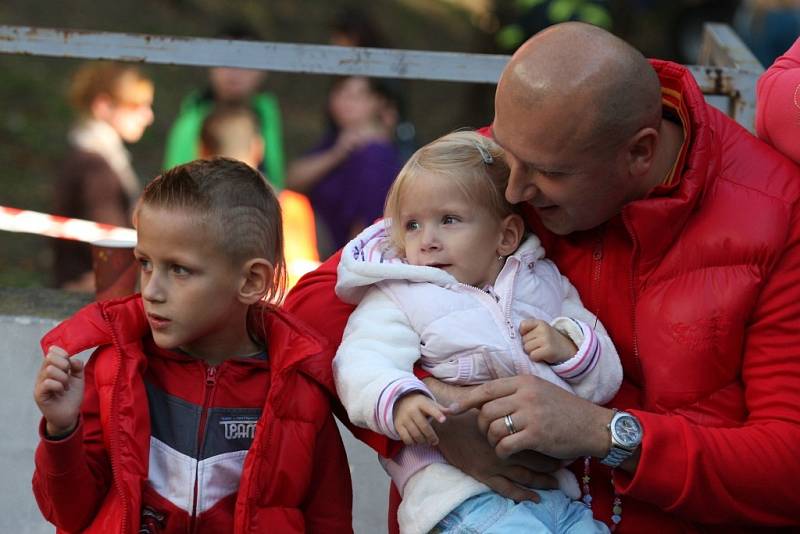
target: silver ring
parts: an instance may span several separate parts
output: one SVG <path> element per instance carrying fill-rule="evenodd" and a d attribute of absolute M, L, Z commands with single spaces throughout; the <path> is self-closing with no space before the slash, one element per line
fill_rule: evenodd
<path fill-rule="evenodd" d="M 507 431 L 508 429 L 509 435 L 511 435 L 517 432 L 510 414 L 504 416 L 504 421 Z"/>

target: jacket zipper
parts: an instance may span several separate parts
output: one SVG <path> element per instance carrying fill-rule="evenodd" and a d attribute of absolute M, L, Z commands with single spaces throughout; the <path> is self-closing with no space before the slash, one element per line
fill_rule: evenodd
<path fill-rule="evenodd" d="M 512 300 L 509 295 L 504 295 L 505 301 L 501 307 L 499 302 L 482 290 L 473 286 L 459 282 L 458 284 L 466 289 L 479 295 L 479 299 L 487 300 L 491 302 L 489 309 L 495 311 L 499 311 L 507 331 L 508 337 L 512 340 L 516 340 L 517 337 L 511 316 Z M 512 342 L 511 344 L 518 356 L 513 360 L 518 374 L 526 374 L 527 356 L 522 348 L 521 343 Z M 516 277 L 521 266 L 521 262 L 517 261 L 516 267 L 509 267 L 507 262 L 501 271 L 501 275 L 507 268 L 511 268 L 511 279 L 508 285 L 510 293 L 513 289 Z M 521 363 L 520 359 L 525 362 Z M 499 294 L 497 298 L 501 298 Z"/>
<path fill-rule="evenodd" d="M 197 437 L 196 460 L 194 483 L 193 500 L 190 532 L 197 532 L 198 525 L 197 516 L 197 504 L 199 489 L 199 472 L 200 456 L 203 450 L 204 439 L 208 414 L 217 382 L 218 373 L 217 367 L 211 366 L 206 366 L 205 381 L 205 395 L 199 423 Z"/>
<path fill-rule="evenodd" d="M 591 295 L 595 318 L 595 323 L 592 330 L 596 330 L 597 324 L 599 320 L 600 308 L 600 288 L 601 268 L 603 257 L 603 239 L 604 235 L 602 229 L 598 234 L 597 239 L 592 254 L 591 284 L 592 290 Z"/>
<path fill-rule="evenodd" d="M 639 245 L 635 234 L 631 228 L 630 220 L 626 213 L 623 213 L 623 218 L 625 225 L 633 244 L 633 248 L 631 258 L 631 267 L 629 281 L 629 285 L 631 297 L 632 329 L 632 343 L 634 359 L 639 373 L 639 378 L 641 386 L 641 391 L 644 391 L 645 385 L 645 378 L 640 359 L 638 340 L 638 326 L 636 310 L 637 300 L 637 296 L 635 280 L 638 278 L 638 263 Z"/>

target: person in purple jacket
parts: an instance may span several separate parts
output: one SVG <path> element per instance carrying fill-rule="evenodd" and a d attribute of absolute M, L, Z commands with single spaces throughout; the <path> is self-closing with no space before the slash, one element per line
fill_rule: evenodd
<path fill-rule="evenodd" d="M 328 97 L 329 130 L 318 145 L 308 153 L 291 163 L 288 170 L 287 187 L 308 195 L 317 216 L 318 225 L 322 225 L 319 242 L 321 257 L 325 257 L 343 246 L 352 238 L 382 215 L 386 194 L 401 165 L 399 154 L 393 143 L 390 131 L 382 119 L 388 98 L 379 80 L 362 77 L 343 77 L 335 80 Z"/>

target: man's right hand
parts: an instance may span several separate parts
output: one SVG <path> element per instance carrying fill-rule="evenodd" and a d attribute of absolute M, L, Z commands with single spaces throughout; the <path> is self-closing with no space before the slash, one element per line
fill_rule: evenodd
<path fill-rule="evenodd" d="M 82 401 L 84 388 L 83 362 L 74 358 L 70 358 L 66 351 L 56 346 L 51 346 L 37 376 L 34 391 L 34 399 L 46 421 L 46 431 L 48 436 L 63 436 L 72 432 L 76 427 Z"/>
<path fill-rule="evenodd" d="M 558 483 L 551 474 L 562 465 L 559 461 L 532 451 L 525 451 L 515 454 L 504 460 L 499 458 L 485 436 L 479 430 L 477 420 L 478 410 L 471 410 L 463 414 L 455 416 L 448 416 L 445 422 L 441 424 L 433 423 L 439 438 L 438 448 L 448 462 L 504 497 L 517 501 L 528 500 L 539 503 L 539 495 L 530 488 L 545 489 L 558 489 Z"/>

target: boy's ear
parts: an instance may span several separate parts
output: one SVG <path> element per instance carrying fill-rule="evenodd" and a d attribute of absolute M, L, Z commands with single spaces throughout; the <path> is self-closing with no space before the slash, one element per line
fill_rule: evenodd
<path fill-rule="evenodd" d="M 512 214 L 505 217 L 501 223 L 501 230 L 500 241 L 498 245 L 497 252 L 498 256 L 507 256 L 513 253 L 518 247 L 524 235 L 525 228 L 523 220 L 521 216 L 517 214 Z"/>
<path fill-rule="evenodd" d="M 239 298 L 240 302 L 249 305 L 255 304 L 267 294 L 273 282 L 274 267 L 270 262 L 262 258 L 253 258 L 245 263 L 242 268 L 242 280 L 239 292 Z"/>

